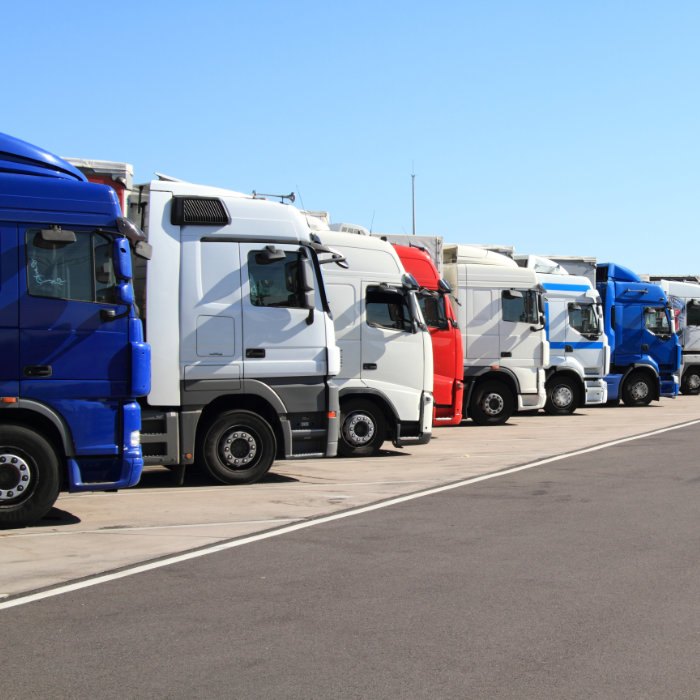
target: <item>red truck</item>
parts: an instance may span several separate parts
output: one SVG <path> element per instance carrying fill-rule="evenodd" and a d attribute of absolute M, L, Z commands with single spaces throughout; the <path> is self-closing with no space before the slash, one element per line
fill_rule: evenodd
<path fill-rule="evenodd" d="M 412 274 L 425 292 L 419 296 L 424 318 L 431 335 L 433 351 L 434 375 L 434 402 L 433 425 L 456 425 L 462 422 L 463 415 L 463 379 L 464 375 L 462 338 L 449 297 L 451 290 L 450 285 L 442 278 L 432 258 L 424 247 L 412 245 L 407 246 L 393 244 L 406 271 Z"/>

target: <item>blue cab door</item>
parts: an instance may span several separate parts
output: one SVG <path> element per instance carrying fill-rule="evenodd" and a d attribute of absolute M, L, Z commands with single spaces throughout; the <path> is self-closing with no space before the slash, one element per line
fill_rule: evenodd
<path fill-rule="evenodd" d="M 128 396 L 130 380 L 129 323 L 128 316 L 119 317 L 126 308 L 116 302 L 116 280 L 113 262 L 113 241 L 111 236 L 92 230 L 75 230 L 75 242 L 44 241 L 39 227 L 19 226 L 20 257 L 19 272 L 19 354 L 20 396 L 45 403 L 59 412 L 71 431 L 75 455 L 105 458 L 91 460 L 94 473 L 83 475 L 85 481 L 110 481 L 121 468 L 117 457 L 122 450 L 121 400 Z M 100 312 L 112 309 L 112 318 Z"/>

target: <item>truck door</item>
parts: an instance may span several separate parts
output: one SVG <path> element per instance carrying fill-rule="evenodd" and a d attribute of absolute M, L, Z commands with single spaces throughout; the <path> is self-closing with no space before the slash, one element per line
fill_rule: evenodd
<path fill-rule="evenodd" d="M 499 329 L 500 339 L 500 355 L 502 359 L 508 358 L 507 365 L 535 369 L 542 366 L 542 342 L 544 338 L 544 329 L 539 323 L 540 319 L 537 304 L 537 294 L 532 290 L 524 290 L 508 289 L 501 292 L 501 316 L 502 322 Z"/>
<path fill-rule="evenodd" d="M 423 389 L 425 360 L 422 334 L 416 333 L 405 291 L 401 288 L 362 283 L 364 307 L 361 350 L 362 354 L 361 377 L 367 386 L 376 389 L 392 399 L 399 415 L 407 420 L 419 420 L 420 395 Z"/>
<path fill-rule="evenodd" d="M 671 325 L 668 310 L 664 307 L 644 307 L 642 318 L 643 329 L 642 334 L 642 353 L 651 355 L 659 364 L 673 364 L 676 353 L 676 347 L 677 343 L 676 336 L 672 335 Z"/>
<path fill-rule="evenodd" d="M 307 252 L 297 244 L 285 244 L 263 245 L 259 243 L 241 243 L 241 272 L 243 296 L 243 333 L 244 377 L 251 378 L 302 379 L 306 377 L 322 382 L 327 374 L 327 338 L 320 295 Z"/>
<path fill-rule="evenodd" d="M 41 401 L 56 408 L 71 425 L 77 455 L 113 455 L 119 452 L 117 445 L 122 444 L 114 417 L 121 398 L 128 396 L 130 389 L 129 318 L 124 305 L 116 303 L 116 278 L 113 259 L 114 238 L 98 231 L 79 230 L 54 233 L 34 227 L 21 228 L 19 329 L 20 333 L 19 365 L 21 374 L 20 396 Z"/>
<path fill-rule="evenodd" d="M 575 301 L 565 302 L 568 321 L 566 325 L 565 342 L 565 352 L 575 352 L 577 358 L 584 367 L 602 367 L 604 363 L 604 345 L 599 328 L 600 328 L 596 305 L 590 299 L 579 299 Z"/>

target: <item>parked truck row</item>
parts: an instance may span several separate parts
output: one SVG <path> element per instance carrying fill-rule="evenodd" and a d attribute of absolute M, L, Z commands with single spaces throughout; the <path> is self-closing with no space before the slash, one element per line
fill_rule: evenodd
<path fill-rule="evenodd" d="M 287 198 L 253 195 L 165 178 L 135 185 L 130 164 L 61 158 L 11 137 L 0 135 L 0 244 L 2 248 L 2 334 L 5 357 L 0 409 L 0 527 L 22 526 L 45 515 L 61 490 L 112 490 L 137 484 L 143 465 L 166 465 L 182 480 L 186 469 L 196 464 L 225 485 L 261 480 L 276 459 L 374 455 L 387 440 L 397 447 L 429 443 L 434 425 L 457 425 L 467 418 L 481 425 L 502 425 L 517 410 L 569 414 L 579 407 L 617 401 L 636 406 L 681 391 L 700 393 L 700 349 L 693 355 L 700 294 L 640 278 L 622 266 L 581 258 L 514 254 L 513 248 L 443 243 L 442 237 L 375 235 L 356 225 L 331 223 L 327 213 L 299 210 Z M 680 380 L 681 350 L 676 330 L 686 339 L 684 374 Z"/>

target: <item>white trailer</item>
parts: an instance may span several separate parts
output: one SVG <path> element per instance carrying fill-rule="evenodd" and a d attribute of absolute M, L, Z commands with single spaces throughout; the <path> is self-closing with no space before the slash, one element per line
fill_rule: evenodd
<path fill-rule="evenodd" d="M 532 255 L 515 255 L 514 259 L 520 266 L 534 270 L 538 281 L 544 289 L 546 326 L 547 337 L 550 345 L 550 364 L 546 371 L 546 383 L 547 401 L 544 408 L 549 414 L 571 414 L 580 406 L 605 404 L 607 400 L 607 384 L 604 377 L 609 373 L 610 359 L 610 348 L 604 332 L 604 320 L 600 295 L 588 276 L 570 275 L 562 265 L 548 258 Z"/>
<path fill-rule="evenodd" d="M 534 271 L 520 267 L 510 258 L 482 247 L 451 244 L 445 244 L 443 251 L 443 272 L 457 299 L 456 313 L 463 340 L 465 375 L 465 400 L 464 413 L 480 424 L 499 424 L 507 421 L 514 411 L 542 409 L 546 402 L 545 367 L 549 366 L 549 345 L 545 332 L 544 299 Z"/>
<path fill-rule="evenodd" d="M 406 272 L 392 245 L 377 238 L 353 233 L 316 230 L 324 245 L 343 257 L 347 270 L 335 264 L 322 264 L 322 272 L 335 325 L 336 338 L 341 350 L 341 370 L 329 381 L 339 392 L 341 420 L 338 453 L 347 456 L 374 455 L 386 439 L 398 446 L 428 443 L 432 433 L 433 397 L 433 363 L 431 337 L 423 320 L 416 296 L 418 285 Z"/>

